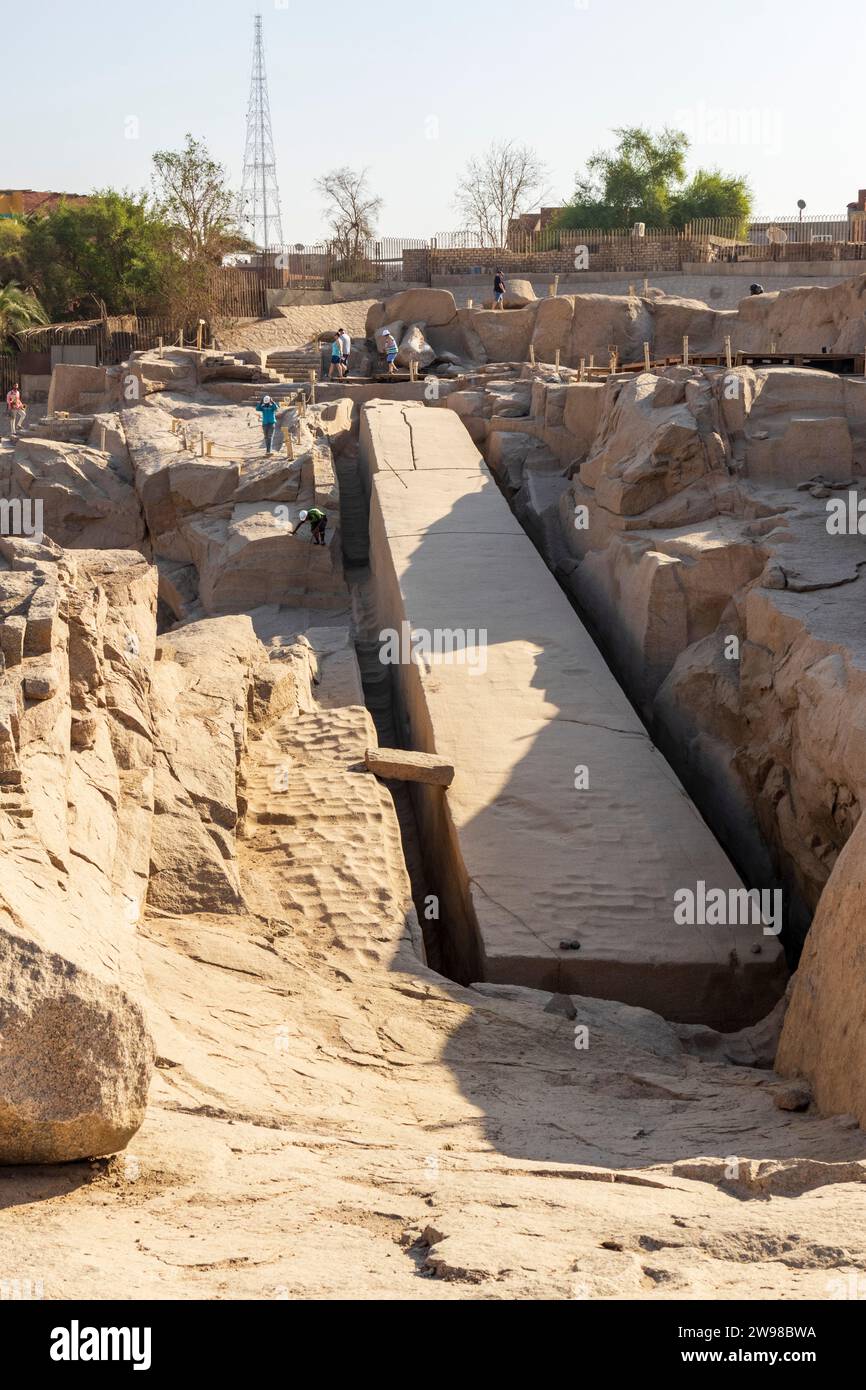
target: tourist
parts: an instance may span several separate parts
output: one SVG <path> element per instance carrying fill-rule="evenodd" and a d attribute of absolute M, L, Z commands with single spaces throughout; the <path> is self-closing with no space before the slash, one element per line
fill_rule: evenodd
<path fill-rule="evenodd" d="M 338 330 L 338 337 L 341 345 L 342 357 L 342 361 L 344 376 L 348 374 L 350 353 L 351 353 L 351 338 L 346 329 L 342 328 Z"/>
<path fill-rule="evenodd" d="M 383 331 L 381 339 L 381 349 L 386 358 L 389 376 L 396 374 L 396 367 L 395 365 L 397 354 L 399 350 L 397 342 L 390 330 L 386 328 Z"/>
<path fill-rule="evenodd" d="M 757 282 L 750 285 L 750 294 L 753 296 L 761 295 L 764 293 L 763 286 Z"/>
<path fill-rule="evenodd" d="M 260 413 L 267 455 L 271 453 L 276 422 L 277 405 L 268 394 L 263 396 L 262 401 L 255 406 L 256 411 Z"/>
<path fill-rule="evenodd" d="M 333 340 L 331 347 L 331 352 L 329 372 L 329 379 L 333 379 L 334 374 L 336 370 L 337 379 L 341 379 L 343 374 L 343 362 L 342 345 L 340 337 L 338 333 Z"/>
<path fill-rule="evenodd" d="M 7 411 L 10 421 L 10 435 L 14 437 L 24 421 L 26 409 L 20 395 L 19 384 L 16 382 L 7 394 L 6 399 Z"/>
<path fill-rule="evenodd" d="M 326 545 L 325 535 L 327 524 L 327 514 L 321 509 L 314 507 L 307 510 L 301 510 L 299 514 L 299 522 L 292 532 L 292 536 L 305 524 L 309 522 L 314 545 Z"/>
<path fill-rule="evenodd" d="M 497 271 L 494 280 L 494 307 L 498 309 L 504 308 L 504 301 L 506 290 L 505 280 L 501 271 Z"/>

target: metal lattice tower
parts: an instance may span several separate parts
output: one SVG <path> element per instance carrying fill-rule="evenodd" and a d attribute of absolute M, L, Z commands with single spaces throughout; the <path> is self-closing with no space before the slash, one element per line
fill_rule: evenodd
<path fill-rule="evenodd" d="M 281 216 L 262 37 L 262 16 L 254 15 L 254 35 L 251 82 L 247 114 L 246 137 L 239 221 L 243 232 L 261 248 L 283 244 Z"/>

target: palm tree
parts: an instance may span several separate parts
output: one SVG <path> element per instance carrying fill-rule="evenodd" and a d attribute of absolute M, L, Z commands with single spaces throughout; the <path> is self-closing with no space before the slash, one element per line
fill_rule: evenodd
<path fill-rule="evenodd" d="M 31 325 L 43 325 L 49 322 L 47 313 L 33 292 L 20 286 L 14 281 L 10 281 L 4 286 L 0 286 L 0 342 L 16 332 Z"/>

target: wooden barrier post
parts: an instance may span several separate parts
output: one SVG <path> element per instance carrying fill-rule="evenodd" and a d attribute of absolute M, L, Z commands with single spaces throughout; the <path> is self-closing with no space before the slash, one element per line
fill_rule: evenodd
<path fill-rule="evenodd" d="M 197 324 L 196 343 L 196 347 L 198 351 L 201 351 L 203 346 L 203 333 L 205 320 L 199 319 Z"/>
<path fill-rule="evenodd" d="M 553 282 L 550 288 L 550 296 L 555 298 L 558 294 L 559 281 L 560 277 L 559 274 L 555 274 Z"/>
<path fill-rule="evenodd" d="M 726 364 L 727 369 L 731 371 L 732 365 L 732 359 L 731 336 L 726 334 L 724 341 Z"/>
<path fill-rule="evenodd" d="M 471 310 L 474 306 L 474 299 L 470 296 L 467 301 L 467 308 Z"/>
<path fill-rule="evenodd" d="M 309 378 L 311 390 L 310 393 L 310 401 L 314 406 L 316 402 L 316 373 L 314 369 L 309 369 Z"/>
<path fill-rule="evenodd" d="M 648 296 L 649 290 L 649 282 L 648 277 L 644 277 L 643 284 L 643 291 L 644 297 Z"/>
<path fill-rule="evenodd" d="M 643 344 L 645 371 L 650 373 L 651 369 L 651 363 L 650 346 L 649 342 L 645 340 Z"/>
<path fill-rule="evenodd" d="M 100 451 L 105 452 L 106 448 L 106 428 L 104 424 L 100 426 Z"/>
<path fill-rule="evenodd" d="M 612 374 L 617 371 L 618 350 L 615 346 L 608 350 L 610 354 L 609 359 L 609 372 Z"/>
<path fill-rule="evenodd" d="M 594 369 L 594 354 L 590 354 L 589 361 L 589 368 L 590 372 Z"/>
<path fill-rule="evenodd" d="M 579 360 L 579 381 L 583 381 L 585 376 L 585 358 L 581 357 Z"/>
<path fill-rule="evenodd" d="M 204 436 L 203 431 L 199 431 L 199 456 L 203 458 L 205 453 L 205 449 Z"/>
<path fill-rule="evenodd" d="M 207 440 L 205 448 L 206 457 L 211 458 L 213 449 L 213 441 Z"/>
<path fill-rule="evenodd" d="M 157 350 L 159 358 L 162 358 L 163 354 L 163 337 L 160 336 L 158 339 L 158 345 Z"/>
<path fill-rule="evenodd" d="M 529 352 L 529 356 L 530 362 L 533 367 L 536 365 L 536 359 L 534 345 L 530 343 Z"/>
<path fill-rule="evenodd" d="M 555 368 L 558 372 L 560 369 L 561 351 L 558 346 L 555 351 Z"/>
<path fill-rule="evenodd" d="M 682 359 L 684 367 L 689 365 L 689 357 L 688 336 L 683 336 L 683 357 Z"/>

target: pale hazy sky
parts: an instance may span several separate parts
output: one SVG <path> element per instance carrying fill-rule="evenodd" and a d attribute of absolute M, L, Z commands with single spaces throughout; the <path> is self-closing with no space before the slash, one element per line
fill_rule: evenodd
<path fill-rule="evenodd" d="M 866 181 L 866 11 L 861 0 L 717 0 L 413 0 L 412 6 L 347 0 L 271 0 L 257 5 L 228 0 L 82 0 L 37 0 L 6 22 L 2 86 L 8 131 L 20 112 L 18 135 L 5 141 L 0 186 L 83 192 L 110 185 L 138 190 L 149 181 L 151 152 L 180 144 L 187 129 L 204 140 L 240 186 L 254 12 L 262 12 L 285 240 L 316 240 L 323 229 L 313 178 L 338 165 L 369 166 L 372 186 L 385 199 L 380 235 L 425 236 L 460 225 L 453 203 L 455 181 L 466 160 L 494 140 L 511 137 L 534 146 L 549 166 L 551 202 L 571 193 L 576 170 L 619 124 L 678 125 L 694 137 L 690 165 L 711 164 L 750 177 L 759 213 L 793 214 L 801 196 L 812 213 L 842 212 Z"/>

